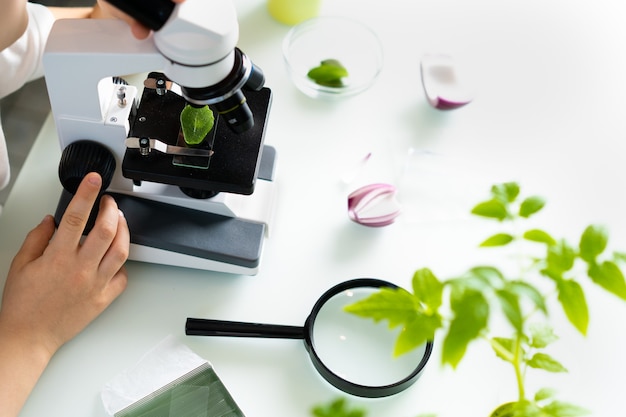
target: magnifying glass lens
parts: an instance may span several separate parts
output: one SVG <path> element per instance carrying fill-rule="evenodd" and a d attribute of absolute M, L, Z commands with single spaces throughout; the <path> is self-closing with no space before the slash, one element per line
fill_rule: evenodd
<path fill-rule="evenodd" d="M 372 320 L 362 318 L 344 311 L 344 307 L 369 296 L 379 288 L 362 287 L 345 290 L 329 298 L 320 309 L 312 326 L 312 339 L 313 347 L 321 362 L 331 371 L 345 380 L 355 384 L 372 387 L 383 386 L 397 383 L 412 374 L 425 356 L 426 345 L 394 358 L 393 351 L 400 329 L 390 329 L 387 323 L 382 321 L 377 323 Z"/>

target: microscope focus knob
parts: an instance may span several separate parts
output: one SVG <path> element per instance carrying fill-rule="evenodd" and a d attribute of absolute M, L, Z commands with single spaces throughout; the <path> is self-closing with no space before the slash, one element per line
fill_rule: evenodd
<path fill-rule="evenodd" d="M 83 178 L 90 172 L 96 172 L 100 174 L 102 178 L 102 186 L 101 191 L 106 190 L 110 184 L 115 170 L 116 164 L 113 154 L 104 146 L 96 142 L 88 140 L 80 140 L 70 144 L 63 150 L 59 166 L 59 179 L 64 188 L 69 192 L 74 194 Z"/>

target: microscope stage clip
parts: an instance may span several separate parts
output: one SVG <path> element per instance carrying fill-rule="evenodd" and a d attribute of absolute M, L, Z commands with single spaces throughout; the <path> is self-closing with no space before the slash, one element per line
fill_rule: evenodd
<path fill-rule="evenodd" d="M 142 155 L 147 155 L 153 150 L 166 154 L 183 156 L 204 157 L 210 158 L 214 152 L 211 150 L 204 149 L 183 147 L 179 146 L 169 145 L 156 139 L 143 137 L 128 137 L 125 142 L 125 147 L 132 149 L 138 149 Z"/>

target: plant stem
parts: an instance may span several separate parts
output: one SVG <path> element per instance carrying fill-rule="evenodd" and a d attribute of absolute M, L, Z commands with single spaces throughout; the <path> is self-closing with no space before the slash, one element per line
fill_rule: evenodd
<path fill-rule="evenodd" d="M 522 358 L 522 350 L 521 345 L 522 337 L 518 334 L 515 339 L 515 344 L 513 365 L 515 372 L 518 388 L 518 393 L 519 401 L 521 402 L 525 400 L 525 396 L 524 379 L 522 372 L 521 366 Z"/>

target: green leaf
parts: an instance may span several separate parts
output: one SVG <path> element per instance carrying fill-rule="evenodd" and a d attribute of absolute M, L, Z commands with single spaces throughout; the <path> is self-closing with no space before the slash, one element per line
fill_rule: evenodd
<path fill-rule="evenodd" d="M 477 204 L 471 211 L 472 214 L 484 217 L 497 219 L 501 221 L 509 217 L 509 214 L 506 205 L 501 201 L 497 199 L 493 199 Z"/>
<path fill-rule="evenodd" d="M 451 365 L 454 369 L 463 357 L 470 342 L 477 337 L 487 324 L 489 315 L 489 307 L 488 303 L 481 292 L 469 289 L 461 291 L 452 291 L 450 304 L 454 315 L 443 343 L 442 354 L 442 363 Z"/>
<path fill-rule="evenodd" d="M 214 123 L 214 117 L 213 112 L 208 105 L 201 107 L 195 107 L 187 104 L 184 108 L 180 115 L 180 121 L 184 139 L 187 144 L 192 145 L 197 145 L 202 142 L 213 127 Z"/>
<path fill-rule="evenodd" d="M 505 288 L 496 291 L 496 294 L 500 302 L 503 312 L 516 331 L 521 333 L 523 329 L 523 319 L 518 297 L 516 293 L 512 292 Z"/>
<path fill-rule="evenodd" d="M 541 388 L 540 390 L 536 392 L 534 398 L 536 402 L 540 402 L 546 400 L 550 398 L 553 398 L 556 393 L 554 389 L 548 388 Z"/>
<path fill-rule="evenodd" d="M 563 240 L 554 245 L 549 246 L 546 259 L 547 261 L 547 269 L 554 274 L 559 275 L 566 271 L 570 270 L 573 266 L 576 258 L 576 254 L 573 248 L 568 243 Z"/>
<path fill-rule="evenodd" d="M 505 183 L 497 184 L 492 186 L 491 191 L 492 195 L 503 202 L 508 203 L 512 202 L 516 199 L 520 192 L 520 188 L 518 184 L 514 182 L 507 182 Z"/>
<path fill-rule="evenodd" d="M 409 292 L 401 288 L 395 288 L 381 287 L 378 291 L 363 299 L 344 307 L 344 311 L 365 318 L 372 319 L 377 322 L 383 320 L 388 320 L 390 328 L 406 323 L 414 319 L 417 314 L 421 314 L 418 300 Z"/>
<path fill-rule="evenodd" d="M 555 373 L 560 372 L 567 372 L 567 369 L 559 362 L 553 358 L 549 355 L 544 353 L 536 353 L 532 358 L 527 361 L 528 365 L 533 368 L 546 370 L 546 371 Z"/>
<path fill-rule="evenodd" d="M 349 75 L 347 70 L 337 59 L 328 59 L 321 61 L 320 65 L 310 70 L 306 75 L 317 84 L 330 87 L 339 87 L 343 86 L 343 79 Z"/>
<path fill-rule="evenodd" d="M 547 325 L 543 324 L 535 324 L 529 327 L 530 339 L 530 346 L 539 349 L 544 348 L 558 339 L 552 328 Z"/>
<path fill-rule="evenodd" d="M 514 343 L 513 339 L 507 338 L 495 337 L 489 340 L 492 347 L 497 356 L 507 362 L 513 363 L 514 359 L 514 352 L 513 354 L 514 347 Z"/>
<path fill-rule="evenodd" d="M 515 404 L 517 403 L 506 403 L 497 407 L 490 415 L 490 417 L 515 417 Z"/>
<path fill-rule="evenodd" d="M 532 241 L 540 243 L 544 243 L 548 245 L 553 245 L 557 243 L 554 238 L 546 232 L 542 230 L 538 229 L 533 229 L 525 232 L 523 236 L 526 240 Z"/>
<path fill-rule="evenodd" d="M 533 196 L 525 199 L 520 206 L 519 213 L 521 217 L 527 218 L 541 210 L 545 205 L 545 200 L 538 196 Z"/>
<path fill-rule="evenodd" d="M 480 285 L 473 285 L 472 287 L 481 289 L 485 287 L 493 287 L 504 281 L 504 277 L 502 273 L 497 268 L 489 266 L 481 266 L 477 267 L 473 267 L 465 274 L 464 279 L 466 281 L 472 281 L 477 283 Z"/>
<path fill-rule="evenodd" d="M 515 239 L 512 235 L 504 233 L 498 233 L 488 238 L 478 246 L 484 247 L 503 246 L 509 243 Z"/>
<path fill-rule="evenodd" d="M 552 417 L 577 417 L 590 414 L 589 411 L 581 407 L 568 403 L 558 401 L 554 401 L 547 405 L 542 408 L 542 412 L 546 415 Z"/>
<path fill-rule="evenodd" d="M 572 280 L 560 280 L 557 284 L 559 302 L 560 302 L 568 319 L 581 334 L 586 335 L 589 319 L 588 307 L 584 293 L 580 285 L 576 282 Z"/>
<path fill-rule="evenodd" d="M 585 230 L 581 236 L 580 243 L 579 242 L 580 255 L 582 259 L 589 263 L 594 262 L 597 256 L 601 254 L 606 248 L 608 240 L 608 231 L 603 227 L 599 226 L 589 225 Z"/>
<path fill-rule="evenodd" d="M 507 284 L 507 288 L 520 296 L 524 296 L 530 299 L 534 304 L 537 308 L 547 315 L 548 312 L 544 296 L 535 287 L 528 283 L 524 281 L 511 281 Z"/>
<path fill-rule="evenodd" d="M 394 356 L 396 357 L 411 351 L 429 341 L 433 341 L 435 332 L 442 326 L 442 318 L 438 315 L 418 315 L 411 321 L 405 325 L 399 335 L 394 348 Z"/>
<path fill-rule="evenodd" d="M 445 284 L 457 291 L 462 291 L 468 289 L 476 290 L 481 292 L 491 288 L 498 287 L 505 279 L 501 272 L 497 268 L 489 266 L 481 266 L 472 268 L 466 272 L 460 277 L 447 280 Z"/>
<path fill-rule="evenodd" d="M 412 285 L 415 297 L 425 304 L 430 310 L 435 311 L 442 305 L 443 285 L 432 272 L 429 268 L 423 268 L 416 271 L 413 276 Z"/>
<path fill-rule="evenodd" d="M 613 254 L 614 260 L 624 262 L 626 262 L 626 253 L 620 252 L 616 252 Z"/>
<path fill-rule="evenodd" d="M 497 408 L 491 413 L 490 417 L 547 417 L 542 414 L 538 406 L 534 403 L 527 400 L 522 400 L 515 402 L 511 402 L 503 404 Z"/>
<path fill-rule="evenodd" d="M 623 299 L 626 300 L 626 282 L 623 273 L 615 263 L 611 261 L 606 261 L 599 265 L 592 265 L 587 273 L 593 282 L 599 285 L 606 290 Z"/>
<path fill-rule="evenodd" d="M 364 417 L 366 414 L 365 410 L 356 408 L 350 409 L 348 406 L 347 400 L 344 398 L 339 398 L 326 405 L 318 405 L 314 407 L 311 411 L 314 417 Z"/>

